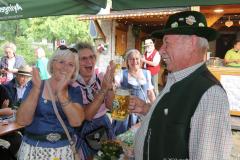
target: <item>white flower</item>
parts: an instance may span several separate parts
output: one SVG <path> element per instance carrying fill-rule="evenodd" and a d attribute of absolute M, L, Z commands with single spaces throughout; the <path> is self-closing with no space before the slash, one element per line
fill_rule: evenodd
<path fill-rule="evenodd" d="M 204 27 L 206 26 L 202 23 L 197 24 L 200 26 L 198 27 Z"/>
<path fill-rule="evenodd" d="M 191 16 L 186 17 L 186 23 L 189 25 L 194 25 L 192 24 L 197 22 L 196 21 L 195 17 L 190 15 Z"/>
<path fill-rule="evenodd" d="M 179 18 L 179 21 L 184 21 L 184 18 L 180 17 L 182 18 Z"/>
<path fill-rule="evenodd" d="M 103 154 L 103 152 L 102 151 L 99 151 L 98 150 L 97 155 L 101 157 Z"/>
<path fill-rule="evenodd" d="M 171 24 L 171 28 L 177 28 L 178 26 L 178 22 L 175 22 Z"/>

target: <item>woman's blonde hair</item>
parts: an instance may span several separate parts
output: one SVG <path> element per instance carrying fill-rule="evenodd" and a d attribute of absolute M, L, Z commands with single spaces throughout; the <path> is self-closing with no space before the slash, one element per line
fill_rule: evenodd
<path fill-rule="evenodd" d="M 35 49 L 36 54 L 37 52 L 37 57 L 40 58 L 45 57 L 45 52 L 43 48 L 39 47 Z"/>
<path fill-rule="evenodd" d="M 74 56 L 74 60 L 75 70 L 71 80 L 72 81 L 74 82 L 77 78 L 79 70 L 79 63 L 78 54 L 74 52 L 69 49 L 63 49 L 65 50 L 57 49 L 57 50 L 50 59 L 48 63 L 48 71 L 51 76 L 53 73 L 53 61 L 55 60 L 64 59 L 68 57 Z"/>
<path fill-rule="evenodd" d="M 131 49 L 127 51 L 125 57 L 125 61 L 128 69 L 129 67 L 128 60 L 130 56 L 134 53 L 140 54 L 139 55 L 141 59 L 141 53 L 136 49 Z"/>

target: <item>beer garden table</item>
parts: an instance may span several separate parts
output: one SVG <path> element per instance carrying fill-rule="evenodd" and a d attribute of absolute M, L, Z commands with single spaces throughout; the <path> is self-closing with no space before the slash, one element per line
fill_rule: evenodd
<path fill-rule="evenodd" d="M 25 127 L 23 126 L 18 124 L 14 121 L 15 122 L 8 122 L 8 124 L 3 123 L 5 122 L 0 122 L 0 136 L 2 136 L 13 132 L 21 129 Z"/>

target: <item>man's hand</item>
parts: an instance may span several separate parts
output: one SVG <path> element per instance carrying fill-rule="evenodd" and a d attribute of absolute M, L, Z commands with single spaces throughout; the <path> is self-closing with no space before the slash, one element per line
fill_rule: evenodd
<path fill-rule="evenodd" d="M 6 99 L 3 101 L 2 108 L 8 108 L 9 106 L 9 99 Z"/>
<path fill-rule="evenodd" d="M 5 69 L 1 69 L 0 72 L 4 74 L 7 74 L 8 71 L 4 68 Z"/>
<path fill-rule="evenodd" d="M 236 59 L 238 60 L 235 60 L 235 63 L 239 64 L 240 63 L 240 59 Z"/>
<path fill-rule="evenodd" d="M 148 106 L 150 105 L 144 102 L 146 101 L 144 101 L 139 98 L 135 96 L 130 96 L 129 107 L 130 112 L 133 113 L 137 113 L 145 115 L 148 111 L 150 106 Z"/>
<path fill-rule="evenodd" d="M 1 111 L 1 115 L 10 116 L 14 114 L 12 113 L 16 112 L 10 108 L 2 108 L 4 109 L 0 109 Z"/>

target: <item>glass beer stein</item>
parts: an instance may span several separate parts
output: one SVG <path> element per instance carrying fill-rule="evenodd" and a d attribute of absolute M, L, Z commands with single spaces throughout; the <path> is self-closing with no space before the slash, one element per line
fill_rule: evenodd
<path fill-rule="evenodd" d="M 126 89 L 122 89 L 118 88 L 120 89 L 116 89 L 115 94 L 114 101 L 113 99 L 112 114 L 111 112 L 112 119 L 122 121 L 126 119 L 129 113 L 128 109 L 129 103 L 130 94 L 130 90 Z"/>
<path fill-rule="evenodd" d="M 115 72 L 115 74 L 121 70 L 122 66 L 123 60 L 121 56 L 115 56 L 114 61 L 116 65 Z"/>

